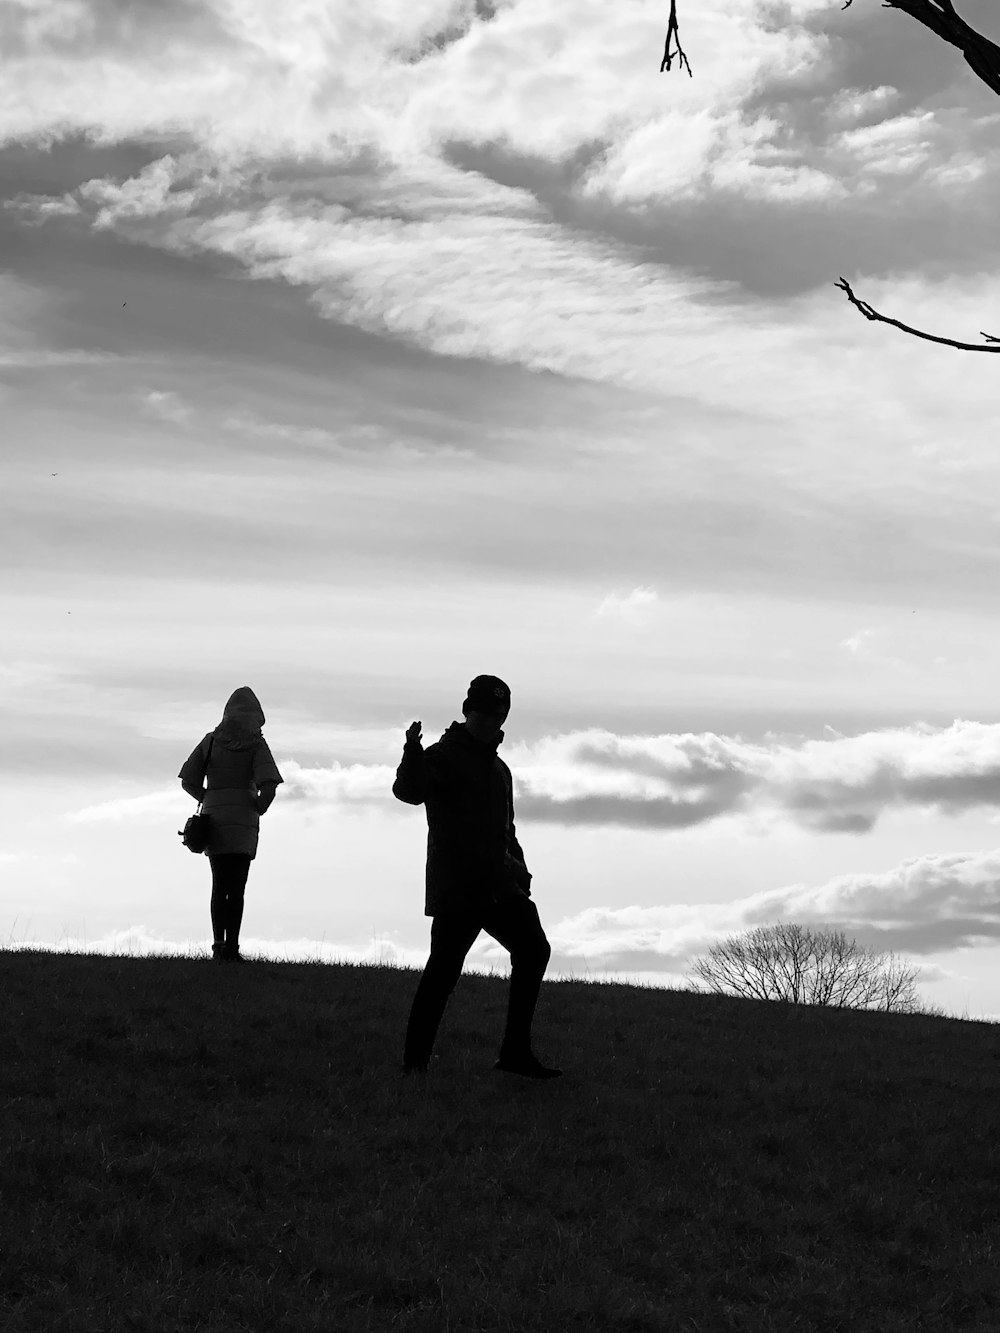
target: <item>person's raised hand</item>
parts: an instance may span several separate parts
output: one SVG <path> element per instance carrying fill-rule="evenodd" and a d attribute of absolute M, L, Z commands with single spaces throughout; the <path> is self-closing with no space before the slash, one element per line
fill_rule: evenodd
<path fill-rule="evenodd" d="M 420 745 L 422 737 L 421 732 L 421 720 L 416 720 L 410 725 L 405 734 L 407 743 Z"/>

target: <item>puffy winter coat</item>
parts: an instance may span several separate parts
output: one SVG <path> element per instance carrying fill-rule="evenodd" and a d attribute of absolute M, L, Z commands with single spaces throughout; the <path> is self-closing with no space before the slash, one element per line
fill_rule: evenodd
<path fill-rule="evenodd" d="M 232 750 L 216 742 L 206 765 L 212 733 L 208 733 L 185 762 L 178 776 L 196 788 L 205 779 L 207 788 L 201 810 L 210 816 L 210 838 L 205 855 L 240 853 L 255 858 L 258 846 L 259 818 L 255 803 L 259 786 L 264 782 L 282 783 L 282 779 L 267 743 L 261 736 L 251 748 Z"/>
<path fill-rule="evenodd" d="M 530 896 L 530 878 L 515 830 L 511 773 L 495 751 L 504 738 L 502 730 L 491 744 L 477 740 L 462 723 L 453 722 L 438 742 L 424 750 L 419 742 L 406 742 L 392 789 L 398 799 L 412 805 L 425 804 L 428 826 L 425 915 L 486 906 L 510 894 Z"/>

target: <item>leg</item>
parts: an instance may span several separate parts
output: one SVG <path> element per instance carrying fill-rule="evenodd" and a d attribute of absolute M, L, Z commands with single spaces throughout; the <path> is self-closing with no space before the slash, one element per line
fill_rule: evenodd
<path fill-rule="evenodd" d="M 243 912 L 244 892 L 251 859 L 248 855 L 228 853 L 211 856 L 213 875 L 212 916 L 215 941 L 213 951 L 216 955 L 231 959 L 238 955 L 238 941 Z"/>
<path fill-rule="evenodd" d="M 509 952 L 511 957 L 511 973 L 507 1022 L 501 1049 L 501 1058 L 529 1056 L 531 1027 L 543 976 L 551 954 L 551 949 L 540 923 L 537 910 L 530 898 L 520 896 L 503 900 L 485 916 L 482 927 Z"/>
<path fill-rule="evenodd" d="M 224 858 L 214 854 L 209 856 L 212 874 L 212 888 L 210 908 L 213 937 L 213 955 L 217 958 L 222 956 L 224 949 L 225 935 L 226 875 Z"/>
<path fill-rule="evenodd" d="M 227 906 L 227 914 L 225 938 L 227 955 L 231 958 L 239 955 L 239 935 L 244 909 L 244 896 L 251 860 L 250 855 L 239 855 L 233 854 L 232 859 Z"/>
<path fill-rule="evenodd" d="M 406 1067 L 425 1068 L 429 1060 L 438 1028 L 449 997 L 460 975 L 465 958 L 480 930 L 478 918 L 448 914 L 439 914 L 432 918 L 430 955 L 414 996 L 406 1033 L 403 1061 Z"/>

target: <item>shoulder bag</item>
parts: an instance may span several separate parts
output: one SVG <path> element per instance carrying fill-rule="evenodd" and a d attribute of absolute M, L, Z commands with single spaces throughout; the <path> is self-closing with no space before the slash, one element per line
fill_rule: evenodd
<path fill-rule="evenodd" d="M 200 854 L 204 852 L 210 838 L 210 818 L 208 814 L 202 812 L 202 802 L 199 803 L 196 813 L 187 819 L 183 830 L 178 831 L 184 846 L 194 853 Z M 214 739 L 213 735 L 210 742 L 205 764 L 205 775 L 207 781 L 207 770 L 211 755 Z"/>

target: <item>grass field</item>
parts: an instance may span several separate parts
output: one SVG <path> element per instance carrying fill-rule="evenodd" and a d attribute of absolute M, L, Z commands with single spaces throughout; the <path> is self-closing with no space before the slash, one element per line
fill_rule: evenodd
<path fill-rule="evenodd" d="M 582 981 L 544 983 L 535 1029 L 537 1054 L 565 1068 L 564 1078 L 540 1083 L 493 1071 L 508 989 L 502 977 L 463 976 L 444 1019 L 430 1073 L 422 1080 L 399 1077 L 402 1036 L 417 973 L 384 967 L 258 961 L 221 967 L 197 958 L 100 957 L 0 950 L 0 1226 L 0 1327 L 4 1333 L 343 1331 L 558 1333 L 562 1330 L 674 1333 L 1000 1329 L 1000 1029 L 991 1024 L 928 1016 L 839 1011 Z"/>

